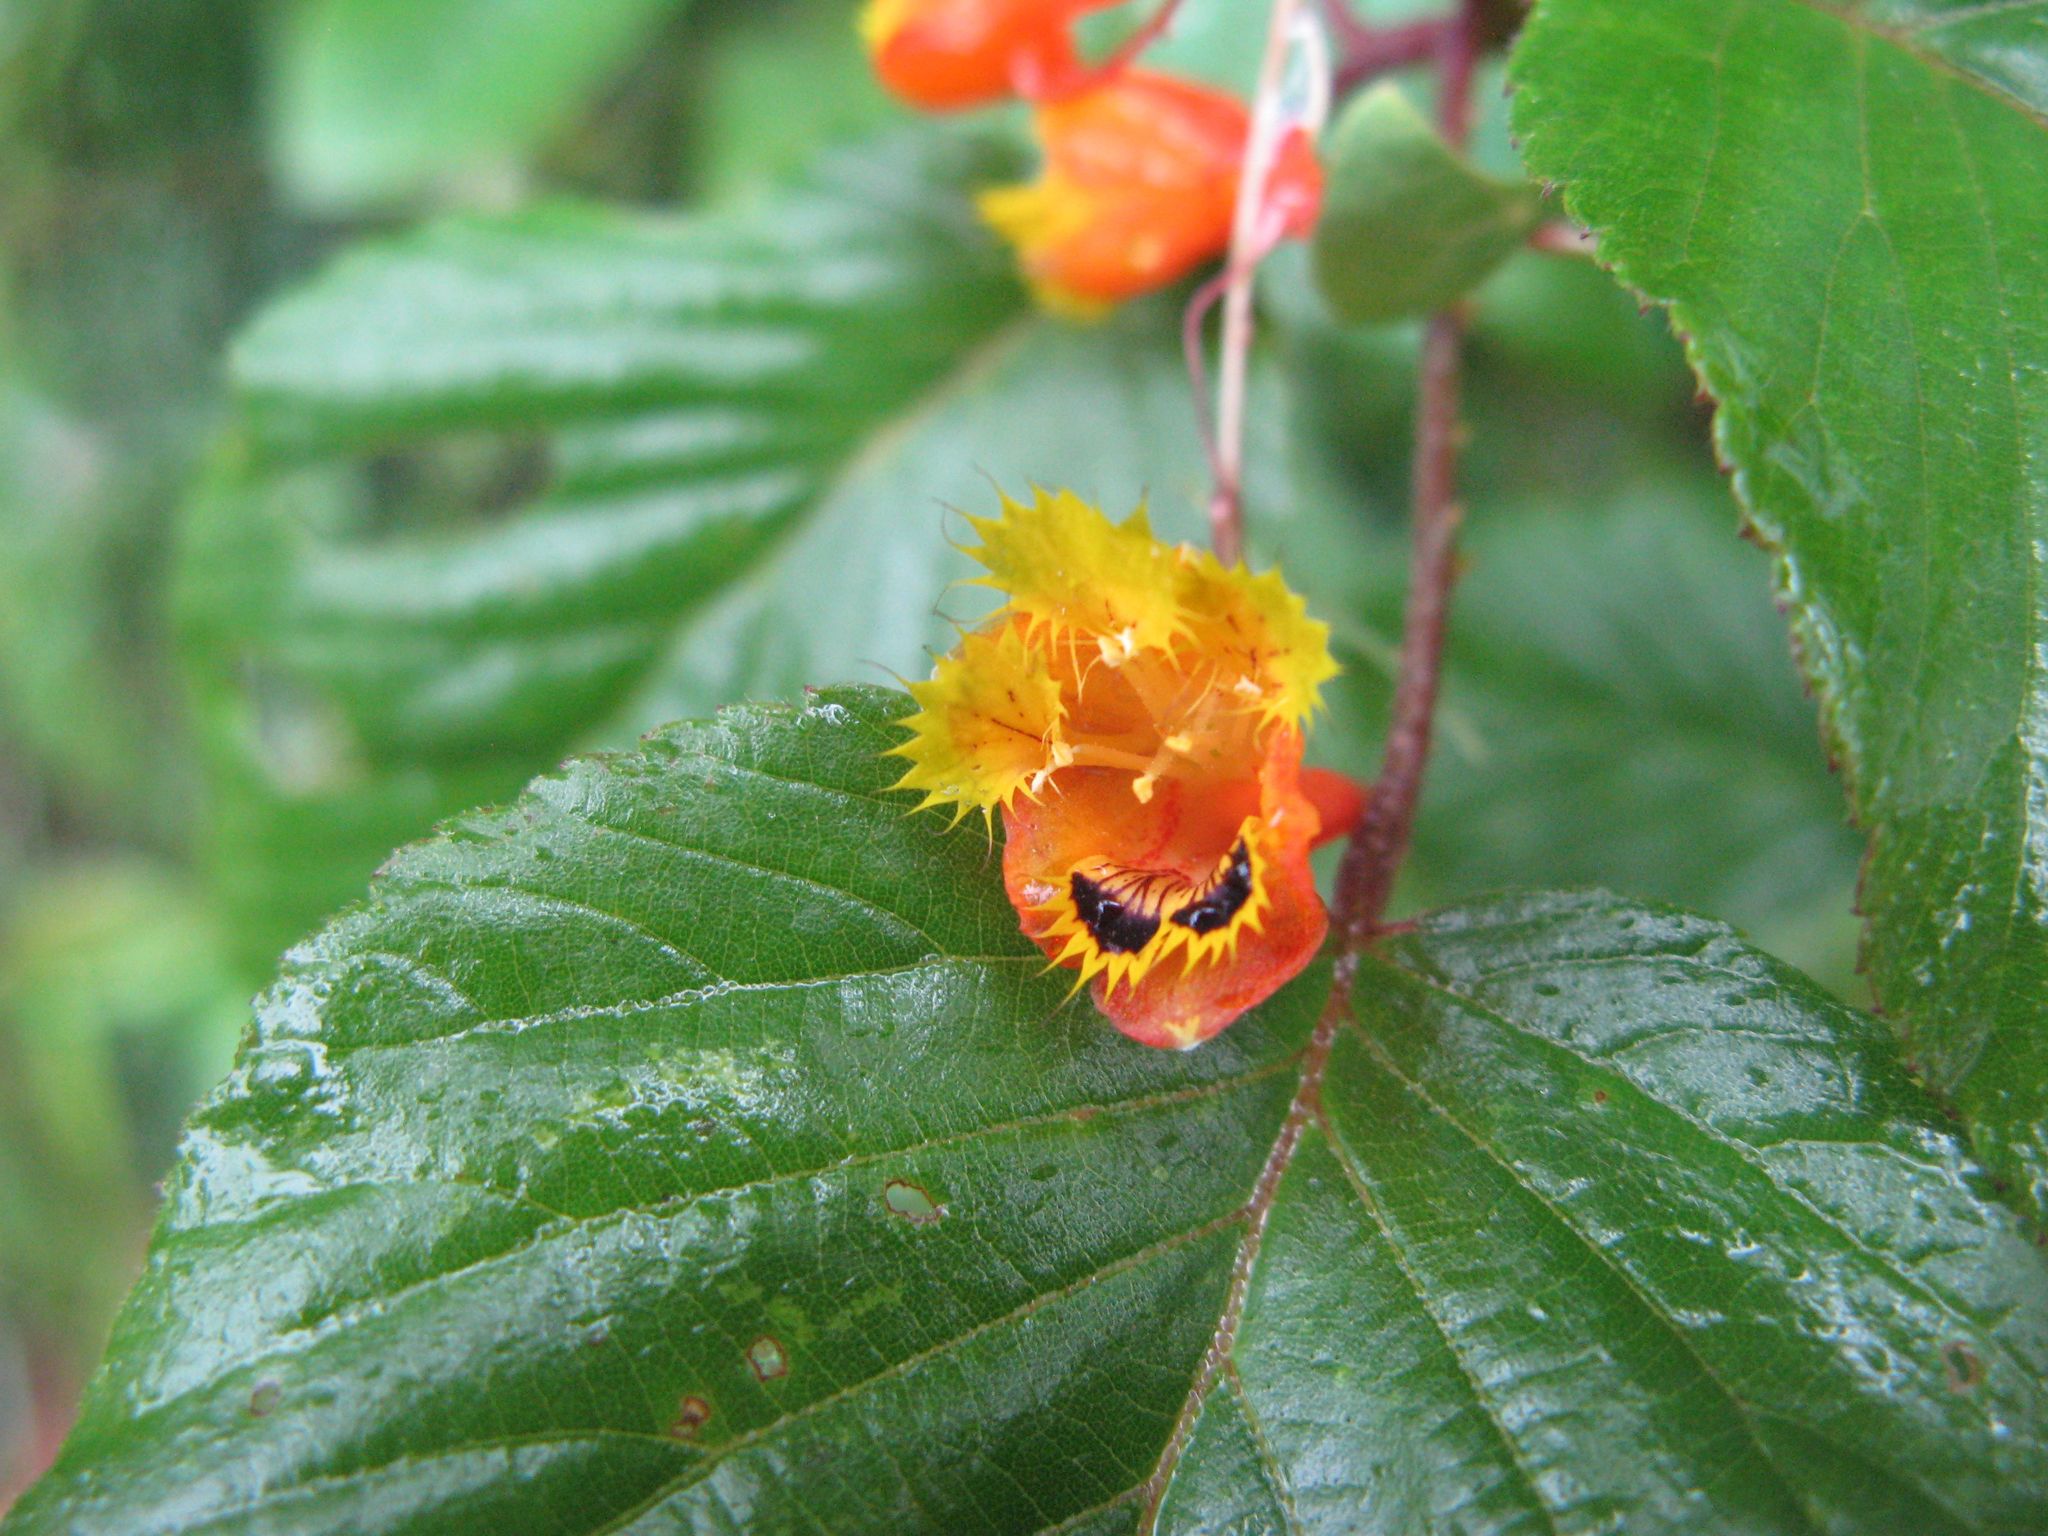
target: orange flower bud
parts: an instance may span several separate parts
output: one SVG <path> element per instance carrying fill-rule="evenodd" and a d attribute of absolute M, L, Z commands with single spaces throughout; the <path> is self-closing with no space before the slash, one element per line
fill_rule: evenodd
<path fill-rule="evenodd" d="M 1303 730 L 1334 667 L 1322 626 L 1273 571 L 1260 575 L 1153 539 L 1142 512 L 1117 525 L 1070 493 L 1039 493 L 1031 506 L 1005 500 L 1002 517 L 970 519 L 983 542 L 971 551 L 1008 603 L 911 691 L 920 709 L 896 754 L 911 761 L 897 787 L 922 792 L 924 805 L 1003 814 L 1005 888 L 1023 930 L 1054 965 L 1074 969 L 1116 1029 L 1147 1045 L 1184 1049 L 1212 1036 L 1297 974 L 1319 950 L 1328 925 L 1307 857 L 1314 844 L 1350 830 L 1365 792 L 1343 776 L 1302 767 Z"/>
<path fill-rule="evenodd" d="M 982 215 L 1020 251 L 1025 275 L 1043 302 L 1054 309 L 1087 314 L 1174 281 L 1227 251 L 1251 118 L 1244 104 L 1226 93 L 1165 75 L 1132 69 L 1096 90 L 1039 107 L 1034 117 L 1046 164 L 1037 182 L 991 190 L 981 197 Z M 1280 235 L 1296 239 L 1310 232 L 1320 208 L 1323 175 L 1311 140 L 1296 127 L 1283 140 L 1266 188 L 1266 204 Z"/>
<path fill-rule="evenodd" d="M 926 111 L 949 111 L 982 105 L 1013 96 L 1039 100 L 1080 82 L 1087 75 L 1068 34 L 1079 15 L 1120 3 L 1116 0 L 868 0 L 860 25 L 879 79 L 898 97 Z"/>

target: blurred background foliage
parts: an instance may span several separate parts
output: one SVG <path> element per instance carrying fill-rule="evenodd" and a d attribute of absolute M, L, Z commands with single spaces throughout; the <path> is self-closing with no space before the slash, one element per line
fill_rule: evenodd
<path fill-rule="evenodd" d="M 738 697 L 907 671 L 973 607 L 954 592 L 949 513 L 1035 475 L 1123 505 L 1149 494 L 1158 524 L 1193 537 L 1205 478 L 1176 347 L 1177 300 L 1141 304 L 1095 329 L 1035 316 L 967 212 L 966 189 L 1025 161 L 1020 122 L 917 130 L 869 82 L 844 0 L 0 0 L 0 1505 L 51 1446 L 134 1268 L 181 1116 L 219 1073 L 278 951 L 355 893 L 386 852 L 462 806 L 502 798 L 559 759 Z M 1406 894 L 1410 906 L 1520 883 L 1594 882 L 1703 909 L 1853 994 L 1855 847 L 1769 599 L 1764 556 L 1741 542 L 1678 348 L 1590 264 L 1526 254 L 1479 293 L 1469 398 L 1469 574 L 1459 594 L 1441 748 Z M 1363 773 L 1376 759 L 1404 578 L 1402 525 L 1416 329 L 1340 326 L 1291 251 L 1268 268 L 1250 490 L 1254 535 L 1335 625 L 1346 666 L 1317 755 Z M 1239 11 L 1197 0 L 1157 63 L 1230 83 L 1251 67 Z M 748 273 L 777 321 L 816 344 L 801 385 L 746 364 Z M 404 360 L 409 416 L 366 420 L 356 373 Z M 1517 174 L 1495 88 L 1477 153 L 1492 171 Z M 1361 9 L 1398 21 L 1431 7 L 1387 0 Z M 338 250 L 376 245 L 316 279 Z"/>

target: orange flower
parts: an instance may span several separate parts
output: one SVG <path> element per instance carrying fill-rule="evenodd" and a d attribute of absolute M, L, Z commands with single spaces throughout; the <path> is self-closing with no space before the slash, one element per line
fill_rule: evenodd
<path fill-rule="evenodd" d="M 1048 307 L 1087 314 L 1176 280 L 1227 250 L 1251 117 L 1241 102 L 1223 92 L 1161 74 L 1130 69 L 1101 88 L 1038 108 L 1035 119 L 1046 167 L 1037 182 L 986 191 L 980 203 L 984 218 L 1019 249 L 1026 278 Z M 1267 203 L 1285 237 L 1302 237 L 1313 227 L 1321 202 L 1322 173 L 1308 134 L 1296 127 L 1284 137 L 1266 188 Z"/>
<path fill-rule="evenodd" d="M 1078 16 L 1117 4 L 1122 0 L 868 0 L 859 23 L 879 78 L 896 96 L 924 110 L 950 112 L 1015 96 L 1038 100 L 1084 81 L 1087 71 L 1071 43 L 1069 28 Z"/>
<path fill-rule="evenodd" d="M 897 754 L 911 763 L 896 787 L 923 792 L 922 805 L 1004 814 L 1004 883 L 1023 930 L 1056 965 L 1076 970 L 1116 1028 L 1147 1045 L 1184 1049 L 1212 1036 L 1298 973 L 1320 947 L 1328 922 L 1308 865 L 1310 847 L 1351 827 L 1364 792 L 1340 775 L 1302 767 L 1303 730 L 1334 667 L 1326 633 L 1274 571 L 1260 575 L 1154 539 L 1141 509 L 1119 526 L 1070 493 L 1038 493 L 1029 507 L 1004 497 L 1001 517 L 969 519 L 983 542 L 971 552 L 1009 601 L 911 692 L 920 707 Z"/>

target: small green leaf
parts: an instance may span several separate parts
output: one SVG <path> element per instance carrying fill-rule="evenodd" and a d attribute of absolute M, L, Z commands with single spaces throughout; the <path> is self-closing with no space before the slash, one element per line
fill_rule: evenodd
<path fill-rule="evenodd" d="M 679 0 L 439 0 L 307 0 L 286 8 L 277 82 L 276 158 L 287 185 L 307 205 L 344 210 L 415 193 L 434 180 L 485 169 L 528 148 L 553 129 Z"/>
<path fill-rule="evenodd" d="M 1365 92 L 1346 110 L 1331 135 L 1325 205 L 1312 242 L 1315 274 L 1323 293 L 1339 316 L 1352 322 L 1385 322 L 1425 314 L 1466 294 L 1521 246 L 1541 218 L 1540 200 L 1532 188 L 1485 174 L 1454 151 L 1393 83 L 1387 81 Z"/>
<path fill-rule="evenodd" d="M 1718 402 L 1717 440 L 1758 538 L 1779 557 L 1778 580 L 1828 739 L 1871 847 L 1861 895 L 1869 973 L 1918 1066 L 1967 1118 L 1976 1149 L 2036 1216 L 2048 1216 L 2048 656 L 2048 68 L 2048 21 L 2039 5 L 1901 0 L 1855 5 L 1822 0 L 1543 0 L 1517 49 L 1515 111 L 1532 172 L 1555 180 L 1621 278 L 1670 310 L 1704 385 Z"/>
<path fill-rule="evenodd" d="M 290 1532 L 1136 1532 L 1163 1490 L 1156 1530 L 1354 1529 L 1362 1507 L 1388 1528 L 1931 1532 L 2038 1529 L 2048 1517 L 2048 1272 L 1874 1024 L 1712 923 L 1595 894 L 1530 896 L 1437 915 L 1361 965 L 1352 1018 L 1315 1037 L 1331 974 L 1322 966 L 1197 1052 L 1155 1053 L 1117 1036 L 1019 934 L 983 831 L 910 814 L 888 789 L 903 695 L 850 688 L 659 733 L 638 754 L 585 761 L 393 858 L 367 901 L 288 957 L 230 1077 L 193 1120 L 148 1266 L 58 1466 L 4 1524 L 8 1536 Z M 1301 1096 L 1304 1068 L 1332 1043 L 1318 1093 Z M 1222 1325 L 1227 1369 L 1200 1369 Z"/>

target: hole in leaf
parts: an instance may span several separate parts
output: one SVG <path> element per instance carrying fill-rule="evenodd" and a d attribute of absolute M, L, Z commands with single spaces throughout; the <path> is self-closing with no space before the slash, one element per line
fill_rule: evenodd
<path fill-rule="evenodd" d="M 1966 1345 L 1956 1340 L 1943 1346 L 1942 1354 L 1949 1390 L 1959 1394 L 1973 1391 L 1984 1383 L 1985 1370 L 1981 1359 Z"/>
<path fill-rule="evenodd" d="M 787 1357 L 780 1343 L 771 1336 L 763 1335 L 755 1340 L 747 1349 L 748 1362 L 757 1378 L 763 1382 L 787 1376 L 789 1366 Z"/>
<path fill-rule="evenodd" d="M 356 516 L 357 532 L 368 537 L 415 530 L 471 526 L 501 521 L 546 488 L 551 472 L 548 444 L 538 436 L 507 437 L 489 433 L 454 433 L 430 443 L 380 455 L 370 460 L 362 472 Z"/>
<path fill-rule="evenodd" d="M 946 1207 L 933 1201 L 928 1192 L 918 1185 L 902 1180 L 891 1180 L 884 1185 L 884 1204 L 891 1213 L 915 1224 L 934 1224 L 946 1215 Z"/>
<path fill-rule="evenodd" d="M 668 1429 L 668 1434 L 675 1439 L 691 1439 L 712 1417 L 712 1406 L 702 1397 L 691 1395 L 681 1399 L 677 1412 Z"/>

